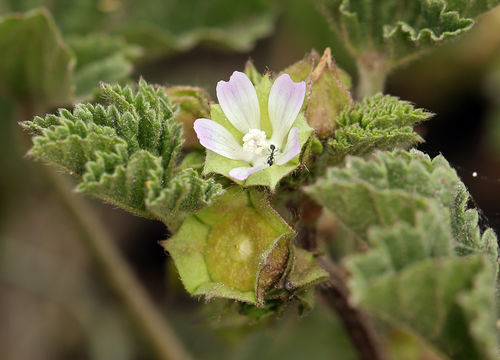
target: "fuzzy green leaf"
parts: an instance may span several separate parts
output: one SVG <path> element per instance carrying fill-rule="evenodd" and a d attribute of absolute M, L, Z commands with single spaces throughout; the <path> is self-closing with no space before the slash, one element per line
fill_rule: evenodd
<path fill-rule="evenodd" d="M 328 158 L 328 163 L 333 165 L 341 162 L 346 155 L 366 156 L 377 150 L 391 150 L 397 148 L 407 148 L 416 143 L 423 141 L 421 137 L 413 131 L 413 126 L 429 118 L 433 115 L 421 109 L 415 108 L 409 103 L 387 95 L 379 94 L 365 98 L 363 102 L 345 110 L 336 119 L 335 137 L 327 144 Z"/>
<path fill-rule="evenodd" d="M 128 87 L 103 85 L 101 97 L 105 105 L 80 104 L 76 106 L 72 112 L 63 109 L 56 115 L 49 115 L 45 118 L 37 117 L 32 121 L 23 123 L 23 126 L 36 134 L 29 155 L 57 166 L 82 179 L 77 190 L 100 198 L 108 202 L 139 215 L 160 219 L 172 228 L 177 226 L 186 213 L 199 210 L 221 194 L 222 188 L 211 179 L 205 180 L 195 170 L 188 168 L 181 170 L 176 168 L 181 155 L 182 137 L 182 125 L 174 119 L 174 109 L 163 88 L 150 86 L 146 82 L 140 81 L 137 92 Z"/>
<path fill-rule="evenodd" d="M 496 359 L 494 287 L 497 255 L 496 236 L 490 228 L 481 235 L 477 220 L 477 211 L 467 208 L 468 193 L 455 172 L 441 155 L 432 159 L 420 152 L 414 150 L 409 152 L 399 151 L 391 153 L 379 152 L 369 159 L 349 157 L 344 168 L 330 168 L 325 179 L 321 179 L 307 190 L 315 200 L 328 207 L 344 227 L 365 243 L 364 252 L 347 255 L 343 261 L 351 277 L 349 283 L 353 303 L 394 328 L 414 335 L 439 353 L 454 359 Z"/>
<path fill-rule="evenodd" d="M 23 14 L 8 15 L 0 18 L 0 51 L 3 55 L 0 64 L 0 92 L 15 101 L 20 102 L 35 112 L 44 110 L 57 105 L 71 103 L 74 91 L 72 70 L 74 65 L 74 57 L 62 41 L 60 34 L 50 15 L 44 10 L 36 10 Z"/>
<path fill-rule="evenodd" d="M 474 23 L 473 17 L 499 4 L 499 0 L 474 0 L 470 1 L 460 0 L 447 1 L 443 0 L 396 0 L 382 1 L 360 0 L 319 0 L 320 9 L 329 20 L 332 27 L 346 43 L 352 54 L 358 58 L 362 58 L 364 54 L 380 54 L 390 66 L 396 65 L 416 53 L 454 38 L 470 30 Z"/>
<path fill-rule="evenodd" d="M 367 269 L 361 274 L 354 270 L 350 285 L 354 302 L 376 317 L 393 326 L 409 332 L 428 343 L 441 353 L 453 359 L 497 359 L 495 324 L 496 315 L 493 284 L 494 278 L 491 263 L 478 254 L 468 258 L 449 257 L 438 259 L 428 259 L 409 265 L 400 271 L 368 278 L 364 277 Z M 358 264 L 350 262 L 350 267 L 353 271 Z"/>
<path fill-rule="evenodd" d="M 366 242 L 368 238 L 368 230 L 374 226 L 391 226 L 401 222 L 415 226 L 416 214 L 421 211 L 431 212 L 443 220 L 447 225 L 453 237 L 453 245 L 459 254 L 469 254 L 475 252 L 487 253 L 496 264 L 497 250 L 496 236 L 490 228 L 481 235 L 476 210 L 467 208 L 468 193 L 456 173 L 442 156 L 432 159 L 420 152 L 413 150 L 409 152 L 397 151 L 391 153 L 379 152 L 367 160 L 349 156 L 344 167 L 329 169 L 325 178 L 319 180 L 313 185 L 307 188 L 308 193 L 320 203 L 332 211 L 340 222 L 359 239 Z"/>

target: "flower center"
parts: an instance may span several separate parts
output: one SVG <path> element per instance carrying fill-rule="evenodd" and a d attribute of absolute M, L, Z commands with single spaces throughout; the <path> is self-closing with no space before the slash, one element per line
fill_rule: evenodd
<path fill-rule="evenodd" d="M 248 133 L 244 135 L 243 140 L 243 150 L 250 152 L 257 154 L 261 154 L 266 145 L 266 132 L 259 129 L 250 129 Z"/>

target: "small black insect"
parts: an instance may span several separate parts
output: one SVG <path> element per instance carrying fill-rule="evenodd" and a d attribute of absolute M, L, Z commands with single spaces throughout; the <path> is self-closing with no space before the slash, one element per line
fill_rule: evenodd
<path fill-rule="evenodd" d="M 270 167 L 271 166 L 274 164 L 274 156 L 276 148 L 272 143 L 270 146 L 270 148 L 271 152 L 268 158 L 267 163 Z"/>

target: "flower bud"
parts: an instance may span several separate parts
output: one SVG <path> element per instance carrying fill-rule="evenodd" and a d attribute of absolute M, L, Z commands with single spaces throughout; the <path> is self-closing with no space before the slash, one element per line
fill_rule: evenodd
<path fill-rule="evenodd" d="M 195 87 L 185 86 L 174 86 L 166 88 L 165 91 L 174 104 L 178 104 L 179 109 L 176 115 L 176 119 L 183 124 L 184 144 L 185 147 L 195 147 L 200 145 L 193 129 L 193 123 L 198 118 L 208 117 L 210 113 L 209 96 L 203 89 Z"/>

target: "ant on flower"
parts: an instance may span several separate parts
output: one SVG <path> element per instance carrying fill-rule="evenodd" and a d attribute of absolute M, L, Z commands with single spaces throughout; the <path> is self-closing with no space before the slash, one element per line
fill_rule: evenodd
<path fill-rule="evenodd" d="M 275 145 L 271 144 L 270 147 L 271 152 L 268 158 L 267 163 L 270 167 L 271 166 L 274 164 L 274 156 L 276 148 Z"/>

